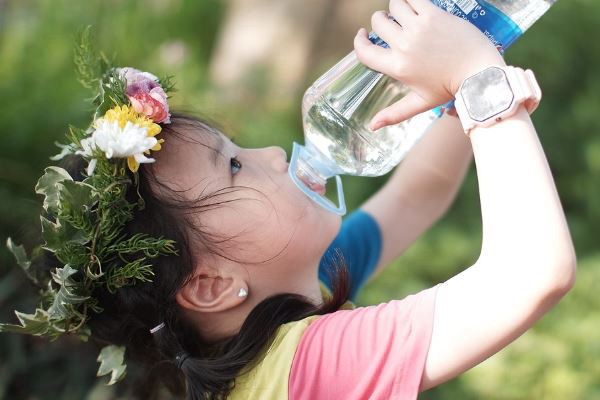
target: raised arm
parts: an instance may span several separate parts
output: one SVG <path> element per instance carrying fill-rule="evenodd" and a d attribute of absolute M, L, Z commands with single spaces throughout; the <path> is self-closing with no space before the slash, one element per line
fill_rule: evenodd
<path fill-rule="evenodd" d="M 421 386 L 423 390 L 439 384 L 472 367 L 501 349 L 528 329 L 568 291 L 574 282 L 576 261 L 572 241 L 546 158 L 528 114 L 522 107 L 515 116 L 487 128 L 477 128 L 471 131 L 471 142 L 476 163 L 480 191 L 483 228 L 483 241 L 480 257 L 474 265 L 442 284 L 438 291 L 435 309 L 433 333 Z M 389 9 L 400 25 L 391 22 L 382 13 L 374 18 L 374 29 L 392 48 L 385 50 L 371 45 L 362 31 L 356 38 L 355 45 L 359 58 L 367 65 L 398 78 L 411 87 L 412 93 L 390 109 L 403 119 L 449 100 L 464 79 L 490 65 L 504 65 L 504 61 L 483 35 L 471 25 L 438 9 L 427 0 L 391 0 Z"/>
<path fill-rule="evenodd" d="M 483 226 L 483 242 L 480 257 L 474 265 L 443 284 L 439 289 L 436 304 L 433 335 L 422 384 L 423 389 L 437 385 L 472 367 L 501 349 L 527 330 L 571 288 L 574 280 L 575 256 L 567 225 L 547 162 L 534 128 L 526 111 L 522 108 L 517 115 L 489 128 L 476 128 L 471 135 L 480 189 Z"/>

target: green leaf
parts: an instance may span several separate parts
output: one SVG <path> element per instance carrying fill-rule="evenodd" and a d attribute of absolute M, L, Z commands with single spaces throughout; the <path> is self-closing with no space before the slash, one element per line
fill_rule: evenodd
<path fill-rule="evenodd" d="M 94 100 L 97 105 L 97 110 L 96 108 L 94 119 L 102 116 L 110 109 L 118 105 L 130 104 L 126 94 L 126 81 L 115 69 L 111 69 L 106 74 L 106 75 L 100 84 L 98 94 Z"/>
<path fill-rule="evenodd" d="M 71 146 L 75 146 L 76 143 L 78 147 L 82 139 L 91 135 L 94 129 L 90 127 L 89 131 L 84 129 L 82 129 L 72 125 L 69 125 L 69 129 L 66 135 L 67 139 L 71 141 Z"/>
<path fill-rule="evenodd" d="M 74 154 L 77 149 L 76 145 L 70 144 L 62 144 L 58 142 L 55 142 L 55 145 L 61 149 L 60 153 L 50 157 L 50 160 L 55 161 L 61 160 L 62 159 L 68 155 L 73 154 Z"/>
<path fill-rule="evenodd" d="M 4 324 L 0 324 L 0 332 L 7 332 L 27 334 L 38 336 L 42 336 L 47 334 L 51 326 L 49 313 L 42 309 L 37 309 L 34 315 L 22 313 L 17 311 L 14 312 L 22 325 Z"/>
<path fill-rule="evenodd" d="M 55 223 L 41 216 L 42 236 L 45 242 L 43 247 L 48 250 L 55 252 L 60 249 L 63 245 L 63 230 L 60 222 Z"/>
<path fill-rule="evenodd" d="M 68 181 L 63 181 L 60 190 L 60 196 L 63 207 L 67 213 L 71 214 L 74 212 L 81 213 L 86 208 L 91 207 L 94 203 L 93 193 L 94 189 L 91 185 L 82 182 Z"/>
<path fill-rule="evenodd" d="M 117 382 L 123 378 L 125 374 L 126 366 L 123 362 L 124 358 L 125 347 L 121 346 L 109 345 L 102 349 L 97 359 L 100 364 L 97 374 L 98 377 L 106 375 L 110 373 L 111 377 L 107 385 L 111 385 Z"/>
<path fill-rule="evenodd" d="M 8 249 L 14 256 L 16 258 L 17 264 L 27 272 L 31 266 L 31 262 L 28 258 L 25 250 L 22 245 L 15 245 L 15 244 L 10 237 L 7 240 L 6 245 Z"/>
<path fill-rule="evenodd" d="M 7 247 L 15 257 L 18 265 L 20 266 L 31 281 L 37 286 L 42 287 L 48 279 L 47 272 L 39 268 L 33 268 L 32 265 L 33 260 L 37 259 L 41 255 L 42 247 L 38 246 L 32 250 L 30 258 L 28 258 L 25 250 L 22 245 L 17 246 L 12 240 L 11 238 L 8 238 L 6 243 Z"/>
<path fill-rule="evenodd" d="M 151 282 L 153 278 L 154 274 L 152 267 L 152 264 L 145 264 L 146 258 L 140 258 L 140 259 L 121 265 L 113 266 L 109 271 L 106 283 L 106 286 L 109 292 L 113 293 L 119 288 L 136 283 L 136 281 L 143 282 Z"/>
<path fill-rule="evenodd" d="M 93 48 L 91 36 L 91 26 L 87 26 L 78 32 L 74 52 L 74 62 L 76 67 L 77 79 L 83 86 L 89 89 L 94 89 L 102 74 L 99 54 Z"/>
<path fill-rule="evenodd" d="M 167 75 L 159 79 L 159 83 L 167 95 L 169 95 L 172 93 L 177 91 L 173 80 L 174 77 L 171 75 Z"/>
<path fill-rule="evenodd" d="M 127 254 L 133 254 L 139 252 L 143 252 L 146 257 L 155 258 L 160 255 L 177 254 L 176 245 L 174 241 L 162 238 L 155 238 L 143 233 L 137 233 L 127 239 L 119 240 L 115 244 L 108 247 L 108 252 L 117 252 L 122 255 Z"/>
<path fill-rule="evenodd" d="M 85 244 L 89 240 L 85 237 L 85 233 L 72 227 L 68 224 L 63 225 L 59 220 L 55 223 L 49 220 L 44 217 L 40 217 L 42 229 L 42 236 L 45 241 L 43 248 L 52 252 L 56 252 L 65 246 L 69 242 L 73 242 L 79 244 Z"/>
<path fill-rule="evenodd" d="M 73 279 L 69 278 L 78 271 L 67 264 L 62 268 L 56 268 L 51 274 L 54 281 L 60 285 L 60 288 L 55 297 L 53 303 L 48 310 L 51 318 L 56 319 L 67 319 L 71 314 L 71 313 L 67 306 L 83 303 L 90 297 L 88 296 L 82 296 L 75 293 L 74 290 L 80 286 Z"/>
<path fill-rule="evenodd" d="M 59 284 L 59 285 L 63 285 L 68 282 L 70 281 L 70 277 L 76 273 L 77 273 L 77 270 L 73 268 L 69 265 L 68 264 L 61 268 L 56 268 L 55 271 L 51 272 L 52 277 L 53 281 Z"/>
<path fill-rule="evenodd" d="M 64 180 L 72 181 L 72 178 L 65 169 L 54 166 L 46 168 L 43 176 L 38 181 L 35 187 L 36 193 L 41 194 L 45 196 L 43 206 L 46 211 L 58 211 L 60 206 L 60 192 L 61 182 L 66 181 Z"/>

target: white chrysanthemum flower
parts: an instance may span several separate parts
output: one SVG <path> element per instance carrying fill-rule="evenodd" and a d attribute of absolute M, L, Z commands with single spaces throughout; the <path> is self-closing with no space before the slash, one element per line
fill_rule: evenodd
<path fill-rule="evenodd" d="M 76 154 L 85 156 L 90 157 L 93 155 L 93 151 L 95 147 L 94 145 L 94 141 L 92 137 L 87 137 L 89 138 L 82 139 L 80 142 L 82 149 L 77 151 L 76 150 Z"/>
<path fill-rule="evenodd" d="M 97 159 L 91 159 L 86 170 L 87 175 L 90 176 L 92 175 L 96 167 L 97 163 Z"/>
<path fill-rule="evenodd" d="M 93 156 L 93 150 L 95 149 L 94 140 L 91 136 L 87 138 L 83 139 L 80 142 L 82 150 L 78 150 L 74 153 L 82 156 L 89 157 Z M 97 164 L 97 159 L 91 159 L 86 170 L 87 176 L 91 176 L 93 173 Z"/>
<path fill-rule="evenodd" d="M 133 156 L 138 163 L 150 163 L 156 161 L 152 158 L 148 158 L 143 154 L 153 148 L 158 142 L 156 138 L 148 135 L 148 131 L 146 127 L 142 127 L 129 121 L 121 128 L 118 121 L 110 121 L 103 118 L 97 121 L 96 128 L 91 138 L 95 147 L 103 151 L 108 159 L 114 158 L 124 158 Z"/>
<path fill-rule="evenodd" d="M 88 157 L 92 157 L 95 150 L 98 149 L 105 153 L 106 158 L 124 158 L 133 157 L 138 164 L 145 163 L 151 163 L 155 161 L 153 158 L 146 157 L 143 153 L 153 149 L 157 145 L 158 141 L 154 136 L 148 136 L 148 129 L 137 124 L 127 121 L 122 129 L 117 120 L 109 120 L 105 118 L 101 118 L 95 123 L 96 128 L 90 137 L 81 140 L 80 142 L 82 149 L 75 153 Z M 97 159 L 91 159 L 88 165 L 87 172 L 88 176 L 92 175 L 97 163 Z"/>

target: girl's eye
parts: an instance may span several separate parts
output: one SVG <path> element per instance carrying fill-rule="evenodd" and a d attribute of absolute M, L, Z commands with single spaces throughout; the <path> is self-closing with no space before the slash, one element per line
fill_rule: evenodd
<path fill-rule="evenodd" d="M 232 175 L 233 175 L 237 174 L 242 167 L 242 165 L 240 161 L 235 157 L 232 157 L 230 160 L 230 166 Z"/>

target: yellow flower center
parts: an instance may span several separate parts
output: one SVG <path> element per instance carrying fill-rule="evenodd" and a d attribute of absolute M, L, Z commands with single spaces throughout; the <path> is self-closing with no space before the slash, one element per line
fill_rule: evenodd
<path fill-rule="evenodd" d="M 105 120 L 109 122 L 118 122 L 119 127 L 123 130 L 128 121 L 138 126 L 146 129 L 148 137 L 153 137 L 161 132 L 161 126 L 155 123 L 150 119 L 144 115 L 136 112 L 133 108 L 126 105 L 117 106 L 107 111 L 103 117 L 95 121 L 94 126 L 96 129 L 101 120 Z M 137 172 L 140 164 L 135 160 L 134 156 L 129 156 L 127 159 L 128 168 L 133 172 Z M 161 149 L 161 145 L 164 141 L 163 139 L 159 139 L 155 146 L 150 149 L 153 151 L 157 151 Z M 150 151 L 145 151 L 146 155 L 150 153 Z"/>
<path fill-rule="evenodd" d="M 130 122 L 139 126 L 147 129 L 147 133 L 149 137 L 153 137 L 160 133 L 161 129 L 160 125 L 157 124 L 147 117 L 138 113 L 132 108 L 126 105 L 121 106 L 117 106 L 107 111 L 102 118 L 110 122 L 117 121 L 121 129 L 125 128 L 126 123 Z"/>

